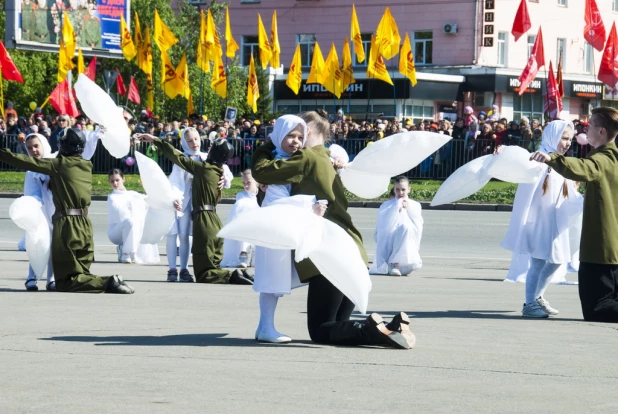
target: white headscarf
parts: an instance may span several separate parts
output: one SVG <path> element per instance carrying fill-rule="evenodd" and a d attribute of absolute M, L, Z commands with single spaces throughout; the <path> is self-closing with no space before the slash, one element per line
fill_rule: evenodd
<path fill-rule="evenodd" d="M 190 157 L 195 156 L 199 156 L 205 159 L 205 155 L 201 153 L 202 152 L 198 149 L 199 150 L 194 150 L 190 148 L 187 142 L 185 137 L 188 132 L 193 131 L 198 135 L 198 139 L 201 145 L 201 139 L 196 129 L 191 127 L 188 127 L 182 130 L 181 139 L 181 144 L 185 154 L 189 156 Z"/>
<path fill-rule="evenodd" d="M 543 130 L 541 148 L 540 146 L 540 151 L 547 153 L 557 152 L 557 148 L 564 132 L 568 125 L 574 132 L 574 124 L 570 121 L 556 120 L 549 123 L 545 129 Z"/>
<path fill-rule="evenodd" d="M 52 153 L 51 147 L 50 145 L 47 139 L 47 138 L 40 134 L 36 133 L 32 133 L 28 135 L 27 135 L 25 140 L 26 142 L 30 139 L 34 138 L 34 137 L 38 138 L 41 144 L 42 150 L 43 153 L 42 158 L 52 158 L 56 155 Z"/>
<path fill-rule="evenodd" d="M 276 148 L 276 158 L 289 158 L 290 156 L 281 147 L 283 139 L 294 129 L 300 124 L 302 127 L 302 147 L 304 147 L 307 133 L 307 127 L 305 121 L 299 117 L 294 115 L 283 115 L 276 120 L 273 130 L 270 136 L 272 141 Z"/>

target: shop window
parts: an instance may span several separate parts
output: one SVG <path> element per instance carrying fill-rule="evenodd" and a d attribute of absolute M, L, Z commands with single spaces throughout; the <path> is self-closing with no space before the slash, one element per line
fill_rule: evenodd
<path fill-rule="evenodd" d="M 361 37 L 365 54 L 365 59 L 361 64 L 357 61 L 353 43 L 350 44 L 352 55 L 353 66 L 358 67 L 367 67 L 370 51 L 371 43 L 371 39 L 372 33 L 367 33 L 365 34 L 361 34 Z"/>
<path fill-rule="evenodd" d="M 248 66 L 250 63 L 250 58 L 253 54 L 256 65 L 259 64 L 259 51 L 258 36 L 242 36 L 242 55 L 241 64 L 244 66 Z"/>
<path fill-rule="evenodd" d="M 568 5 L 568 0 L 558 0 L 558 5 L 560 6 L 567 7 Z"/>
<path fill-rule="evenodd" d="M 416 64 L 424 65 L 424 64 L 428 65 L 433 63 L 432 57 L 433 43 L 433 36 L 432 31 L 418 31 L 413 33 L 413 38 L 414 46 L 413 46 L 415 61 Z"/>
<path fill-rule="evenodd" d="M 300 105 L 294 105 L 278 104 L 277 107 L 277 112 L 284 114 L 297 114 L 301 112 L 300 107 Z"/>
<path fill-rule="evenodd" d="M 508 49 L 507 51 L 508 33 L 506 32 L 499 32 L 497 40 L 497 66 L 507 66 L 507 57 Z"/>
<path fill-rule="evenodd" d="M 584 73 L 588 74 L 592 74 L 593 72 L 593 49 L 591 45 L 590 45 L 587 41 L 584 46 Z"/>
<path fill-rule="evenodd" d="M 378 114 L 382 114 L 385 116 L 395 116 L 395 108 L 394 104 L 390 104 L 392 105 L 373 105 L 372 113 Z"/>
<path fill-rule="evenodd" d="M 432 101 L 413 101 L 411 105 L 405 105 L 405 116 L 414 118 L 416 122 L 416 120 L 422 120 L 426 119 L 433 120 L 434 118 L 434 105 Z"/>
<path fill-rule="evenodd" d="M 543 117 L 543 108 L 544 104 L 543 99 L 543 95 L 537 95 L 526 93 L 522 96 L 514 95 L 513 99 L 514 119 L 518 120 L 525 116 L 529 118 L 530 120 L 535 119 L 542 123 Z"/>
<path fill-rule="evenodd" d="M 558 38 L 557 41 L 557 51 L 556 62 L 561 62 L 563 68 L 565 67 L 566 59 L 566 39 L 562 38 Z"/>
<path fill-rule="evenodd" d="M 311 64 L 316 41 L 316 34 L 297 34 L 297 43 L 300 44 L 301 52 L 301 59 L 303 67 L 309 67 Z"/>

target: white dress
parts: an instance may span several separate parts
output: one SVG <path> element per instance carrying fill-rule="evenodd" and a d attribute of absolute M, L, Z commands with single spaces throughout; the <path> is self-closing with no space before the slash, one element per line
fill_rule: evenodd
<path fill-rule="evenodd" d="M 253 290 L 257 292 L 274 294 L 279 296 L 291 293 L 291 289 L 302 285 L 293 262 L 292 252 L 288 250 L 276 250 L 257 246 L 255 250 L 255 272 Z M 314 196 L 302 195 L 290 196 L 291 185 L 269 185 L 267 189 L 265 197 L 262 203 L 262 207 L 266 207 L 274 204 L 288 204 L 311 209 L 316 199 Z"/>
<path fill-rule="evenodd" d="M 520 184 L 516 193 L 513 211 L 506 236 L 501 246 L 513 252 L 513 258 L 507 277 L 508 281 L 524 282 L 528 271 L 530 258 L 542 259 L 561 266 L 552 277 L 552 283 L 567 283 L 565 277 L 569 268 L 576 271 L 578 267 L 579 239 L 581 231 L 581 215 L 583 211 L 583 197 L 576 189 L 573 182 L 564 178 L 554 170 L 549 174 L 547 194 L 543 195 L 543 183 L 547 175 L 547 169 L 536 184 Z M 563 194 L 563 185 L 566 181 L 569 197 L 565 198 Z"/>
<path fill-rule="evenodd" d="M 160 259 L 157 245 L 153 244 L 141 244 L 140 241 L 142 237 L 148 206 L 144 199 L 145 196 L 134 191 L 124 191 L 114 190 L 108 197 L 107 201 L 109 226 L 108 227 L 108 237 L 112 243 L 121 246 L 122 254 L 132 254 L 135 262 L 140 264 L 159 263 Z"/>
<path fill-rule="evenodd" d="M 403 199 L 396 198 L 382 204 L 379 210 L 375 234 L 376 244 L 376 252 L 373 264 L 370 269 L 370 274 L 388 274 L 388 264 L 397 263 L 402 274 L 408 274 L 422 267 L 422 261 L 419 254 L 424 222 L 421 213 L 422 209 L 420 203 L 407 198 L 407 209 L 402 209 Z"/>
<path fill-rule="evenodd" d="M 239 256 L 241 252 L 245 252 L 249 253 L 255 250 L 255 247 L 248 243 L 229 239 L 224 239 L 223 254 L 223 258 L 221 263 L 221 267 L 238 267 L 240 263 Z M 237 217 L 248 211 L 259 208 L 257 200 L 257 194 L 251 193 L 247 191 L 244 191 L 237 194 L 235 203 L 230 210 L 226 223 L 229 223 Z"/>

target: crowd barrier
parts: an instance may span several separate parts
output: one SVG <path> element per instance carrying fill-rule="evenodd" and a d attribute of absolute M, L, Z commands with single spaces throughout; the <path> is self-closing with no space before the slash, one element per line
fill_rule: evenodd
<path fill-rule="evenodd" d="M 445 179 L 458 168 L 473 159 L 494 152 L 494 141 L 478 139 L 473 143 L 468 143 L 463 140 L 452 140 L 425 160 L 419 165 L 405 174 L 409 179 Z M 104 174 L 115 168 L 121 169 L 125 174 L 139 173 L 136 164 L 130 165 L 132 160 L 127 161 L 128 157 L 134 158 L 135 150 L 148 155 L 156 160 L 166 174 L 170 174 L 173 166 L 169 160 L 153 150 L 154 146 L 144 143 L 136 143 L 125 158 L 121 159 L 113 158 L 101 144 L 97 145 L 97 150 L 92 158 L 94 174 Z M 233 173 L 238 176 L 245 168 L 251 168 L 253 152 L 262 143 L 263 139 L 244 138 L 246 139 L 228 139 L 234 149 L 235 154 L 228 164 Z M 351 161 L 364 148 L 368 145 L 369 140 L 352 138 L 345 140 L 337 140 L 332 142 L 341 146 L 348 152 Z M 8 148 L 17 153 L 25 153 L 25 146 L 14 135 L 1 135 L 0 140 L 0 148 Z M 582 147 L 574 140 L 568 156 L 585 157 L 591 147 Z M 525 140 L 518 140 L 510 144 L 518 145 L 530 151 L 537 148 L 539 143 Z M 0 171 L 16 171 L 13 167 L 0 162 Z M 180 150 L 179 140 L 171 141 Z M 203 152 L 208 149 L 204 143 Z"/>

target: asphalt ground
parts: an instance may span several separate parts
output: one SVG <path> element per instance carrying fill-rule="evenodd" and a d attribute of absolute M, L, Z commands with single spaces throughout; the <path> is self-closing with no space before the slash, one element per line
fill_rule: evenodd
<path fill-rule="evenodd" d="M 115 250 L 107 238 L 106 203 L 94 202 L 89 213 L 95 227 L 96 261 L 91 268 L 95 274 L 122 274 L 136 290 L 135 295 L 98 295 L 24 291 L 27 257 L 15 247 L 22 233 L 7 216 L 11 199 L 0 199 L 0 413 L 102 413 L 115 412 L 175 413 L 404 412 L 607 412 L 617 408 L 618 380 L 618 325 L 583 322 L 576 286 L 549 286 L 546 297 L 561 315 L 545 320 L 525 320 L 520 317 L 524 285 L 503 282 L 511 255 L 498 246 L 508 226 L 509 212 L 427 211 L 421 253 L 425 266 L 408 277 L 374 276 L 369 308 L 387 318 L 402 310 L 410 314 L 417 339 L 416 349 L 405 351 L 368 347 L 335 347 L 312 344 L 306 329 L 306 287 L 280 300 L 276 318 L 277 328 L 295 339 L 290 345 L 258 344 L 253 337 L 258 318 L 257 295 L 250 287 L 166 283 L 165 249 L 160 245 L 162 264 L 146 266 L 117 264 Z M 373 235 L 377 209 L 350 209 L 355 223 L 362 231 L 371 259 L 374 248 Z M 230 206 L 221 206 L 219 212 L 224 221 Z"/>

